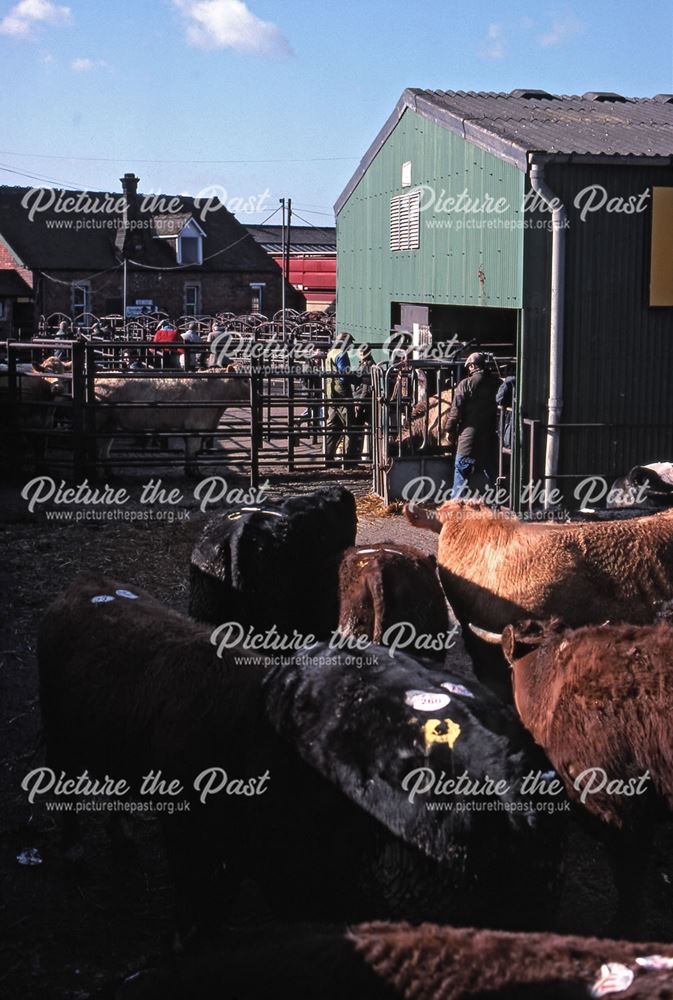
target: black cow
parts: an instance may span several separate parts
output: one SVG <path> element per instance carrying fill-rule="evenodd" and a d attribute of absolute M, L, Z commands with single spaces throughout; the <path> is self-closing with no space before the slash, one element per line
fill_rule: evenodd
<path fill-rule="evenodd" d="M 138 799 L 138 782 L 151 770 L 183 785 L 178 801 L 187 800 L 192 808 L 165 821 L 185 925 L 194 910 L 204 924 L 222 908 L 210 892 L 215 874 L 225 861 L 232 888 L 244 872 L 258 881 L 276 913 L 293 918 L 353 920 L 375 918 L 433 919 L 518 927 L 539 923 L 554 906 L 559 867 L 561 816 L 536 811 L 533 800 L 522 792 L 519 781 L 528 773 L 549 767 L 512 711 L 483 688 L 375 645 L 356 655 L 322 645 L 289 659 L 270 661 L 226 649 L 220 659 L 207 629 L 159 604 L 136 587 L 96 576 L 81 577 L 49 608 L 39 634 L 40 697 L 49 767 L 73 779 L 86 769 L 91 777 L 107 775 L 130 783 L 129 798 Z M 470 783 L 506 782 L 501 794 L 481 787 L 448 796 L 445 781 L 465 775 Z M 213 767 L 227 772 L 221 786 L 204 795 Z"/>
<path fill-rule="evenodd" d="M 663 509 L 673 505 L 673 464 L 669 462 L 632 467 L 628 474 L 615 480 L 607 497 L 606 504 L 607 509 Z"/>
<path fill-rule="evenodd" d="M 266 501 L 258 507 L 246 507 L 222 513 L 210 520 L 191 555 L 189 613 L 198 620 L 214 624 L 231 620 L 263 632 L 274 625 L 281 633 L 292 634 L 295 629 L 301 634 L 327 638 L 338 625 L 337 560 L 343 550 L 354 544 L 357 526 L 354 496 L 347 490 L 337 485 L 280 501 Z"/>

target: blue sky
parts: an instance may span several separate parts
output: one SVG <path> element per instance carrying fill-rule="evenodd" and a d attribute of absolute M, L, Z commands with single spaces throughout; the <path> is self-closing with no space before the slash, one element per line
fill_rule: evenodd
<path fill-rule="evenodd" d="M 673 91 L 673 12 L 669 0 L 599 0 L 569 4 L 399 0 L 341 3 L 324 0 L 120 0 L 105 4 L 91 0 L 0 0 L 0 63 L 4 125 L 0 139 L 0 183 L 31 185 L 25 174 L 92 190 L 118 190 L 120 174 L 131 169 L 141 177 L 141 190 L 195 194 L 213 186 L 225 190 L 241 221 L 259 221 L 277 206 L 279 197 L 290 195 L 298 212 L 312 224 L 331 224 L 331 207 L 405 86 L 498 91 L 530 86 L 564 94 L 606 89 L 634 97 Z M 243 201 L 263 211 L 243 214 Z"/>

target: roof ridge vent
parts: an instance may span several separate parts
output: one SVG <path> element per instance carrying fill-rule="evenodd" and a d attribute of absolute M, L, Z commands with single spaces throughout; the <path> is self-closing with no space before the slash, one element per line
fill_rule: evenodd
<path fill-rule="evenodd" d="M 614 102 L 625 103 L 629 100 L 622 95 L 612 92 L 587 92 L 582 95 L 583 99 L 601 102 Z"/>
<path fill-rule="evenodd" d="M 553 100 L 555 96 L 546 91 L 537 89 L 527 89 L 523 88 L 510 91 L 510 97 L 525 99 L 544 99 Z"/>

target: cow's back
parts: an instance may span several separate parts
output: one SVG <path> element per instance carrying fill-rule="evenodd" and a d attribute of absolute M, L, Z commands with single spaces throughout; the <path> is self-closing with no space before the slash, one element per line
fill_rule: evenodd
<path fill-rule="evenodd" d="M 496 517 L 468 518 L 462 524 L 444 524 L 439 541 L 440 575 L 449 601 L 459 618 L 495 631 L 524 618 L 562 617 L 571 627 L 605 620 L 641 622 L 653 621 L 659 602 L 673 598 L 673 514 L 667 513 L 624 521 L 589 523 L 544 524 L 498 521 Z"/>

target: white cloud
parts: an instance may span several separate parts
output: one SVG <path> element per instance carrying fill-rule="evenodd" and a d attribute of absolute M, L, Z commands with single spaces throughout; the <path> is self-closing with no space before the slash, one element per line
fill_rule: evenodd
<path fill-rule="evenodd" d="M 93 60 L 87 57 L 79 57 L 72 60 L 71 64 L 71 69 L 76 72 L 88 72 L 101 67 L 107 66 L 104 60 Z"/>
<path fill-rule="evenodd" d="M 490 59 L 500 59 L 504 57 L 505 53 L 505 42 L 502 24 L 497 23 L 489 23 L 488 28 L 486 41 L 479 47 L 479 53 L 482 57 Z"/>
<path fill-rule="evenodd" d="M 584 23 L 572 13 L 566 15 L 553 17 L 551 29 L 546 33 L 539 37 L 539 42 L 540 46 L 545 47 L 555 46 L 561 44 L 569 38 L 581 33 L 584 29 Z"/>
<path fill-rule="evenodd" d="M 65 6 L 59 6 L 50 0 L 20 0 L 0 22 L 0 33 L 20 38 L 30 37 L 35 26 L 39 24 L 57 24 L 69 21 L 71 16 L 70 8 Z"/>
<path fill-rule="evenodd" d="M 261 20 L 240 0 L 174 0 L 175 5 L 182 11 L 188 20 L 187 37 L 189 44 L 203 49 L 231 48 L 239 52 L 260 55 L 293 55 L 292 49 L 288 41 L 279 28 L 271 22 Z"/>

